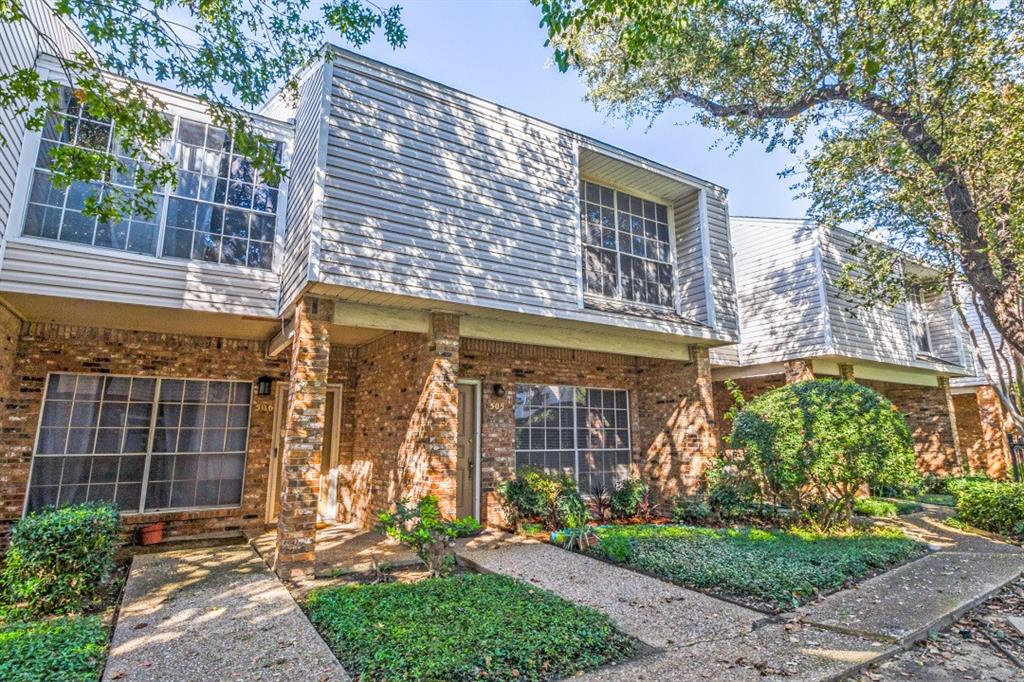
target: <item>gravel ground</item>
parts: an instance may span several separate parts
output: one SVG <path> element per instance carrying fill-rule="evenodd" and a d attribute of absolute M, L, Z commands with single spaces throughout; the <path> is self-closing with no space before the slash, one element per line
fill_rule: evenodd
<path fill-rule="evenodd" d="M 1024 636 L 1009 624 L 1008 617 L 1024 617 L 1024 579 L 1020 579 L 1004 589 L 996 596 L 958 620 L 949 629 L 937 634 L 854 679 L 864 682 L 879 680 L 906 680 L 925 682 L 951 682 L 965 680 L 987 680 L 1004 682 L 1024 680 Z"/>
<path fill-rule="evenodd" d="M 130 571 L 104 677 L 104 682 L 227 682 L 237 680 L 296 682 L 333 682 L 347 679 L 343 669 L 283 585 L 248 544 L 223 547 L 186 549 L 136 556 Z"/>

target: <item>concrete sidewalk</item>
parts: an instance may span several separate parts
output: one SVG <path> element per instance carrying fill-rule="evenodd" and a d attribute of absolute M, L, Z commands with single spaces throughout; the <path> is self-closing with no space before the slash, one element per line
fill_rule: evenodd
<path fill-rule="evenodd" d="M 925 514 L 899 520 L 903 529 L 932 545 L 934 553 L 777 618 L 772 617 L 620 567 L 547 545 L 490 532 L 459 551 L 460 558 L 480 569 L 517 577 L 575 602 L 607 612 L 622 629 L 658 651 L 653 654 L 584 676 L 586 680 L 656 680 L 660 682 L 703 680 L 840 680 L 864 665 L 891 656 L 909 644 L 946 625 L 1022 574 L 1024 555 L 1019 547 L 949 528 L 933 515 Z"/>
<path fill-rule="evenodd" d="M 249 545 L 235 545 L 196 549 L 185 549 L 135 556 L 129 576 L 103 680 L 121 682 L 263 680 L 331 682 L 347 678 L 340 664 L 278 579 Z"/>

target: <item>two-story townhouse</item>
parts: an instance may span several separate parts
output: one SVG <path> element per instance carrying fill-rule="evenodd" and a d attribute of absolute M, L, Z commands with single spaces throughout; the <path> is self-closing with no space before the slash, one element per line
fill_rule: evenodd
<path fill-rule="evenodd" d="M 63 133 L 25 134 L 0 262 L 5 380 L 1 496 L 6 523 L 44 505 L 95 499 L 117 500 L 129 525 L 165 520 L 169 535 L 255 528 L 277 521 L 277 567 L 283 575 L 311 571 L 317 522 L 372 523 L 374 512 L 400 498 L 437 494 L 446 513 L 495 519 L 494 485 L 526 464 L 571 473 L 585 492 L 639 474 L 668 496 L 694 487 L 718 446 L 709 349 L 739 338 L 725 189 L 567 130 L 344 50 L 331 49 L 331 58 L 304 71 L 297 102 L 275 97 L 255 120 L 280 146 L 289 175 L 279 188 L 266 185 L 190 98 L 159 90 L 176 124 L 167 151 L 180 167 L 178 186 L 164 188 L 156 218 L 130 217 L 117 226 L 98 224 L 80 212 L 84 186 L 58 191 L 47 182 L 46 151 L 51 144 L 96 144 L 117 134 L 66 98 Z"/>
<path fill-rule="evenodd" d="M 965 458 L 973 472 L 983 473 L 995 478 L 1004 478 L 1012 475 L 1013 454 L 1010 449 L 1010 438 L 1016 434 L 1016 426 L 1003 405 L 996 389 L 1001 374 L 1008 379 L 1008 384 L 1013 384 L 1014 364 L 1001 336 L 988 319 L 972 304 L 969 289 L 960 293 L 964 303 L 964 315 L 978 342 L 982 362 L 975 362 L 976 372 L 971 376 L 953 378 L 951 382 L 959 439 Z M 1024 459 L 1017 464 L 1021 467 L 1020 475 L 1024 475 Z"/>
<path fill-rule="evenodd" d="M 769 388 L 815 377 L 833 377 L 853 380 L 878 390 L 906 415 L 921 471 L 937 473 L 960 471 L 962 462 L 950 380 L 973 372 L 973 364 L 965 348 L 965 333 L 955 316 L 950 297 L 914 290 L 895 307 L 855 305 L 839 286 L 845 267 L 858 263 L 856 235 L 844 229 L 826 230 L 810 220 L 733 217 L 731 223 L 741 334 L 740 344 L 711 351 L 718 414 L 726 412 L 733 402 L 724 382 L 731 379 L 748 398 Z M 719 421 L 723 436 L 729 432 L 728 420 Z M 905 268 L 921 267 L 907 260 Z"/>

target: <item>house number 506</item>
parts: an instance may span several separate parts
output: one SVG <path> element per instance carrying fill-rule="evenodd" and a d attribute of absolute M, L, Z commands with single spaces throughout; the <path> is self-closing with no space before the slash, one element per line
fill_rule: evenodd
<path fill-rule="evenodd" d="M 271 402 L 266 402 L 264 403 L 256 403 L 254 407 L 255 412 L 259 412 L 272 413 L 274 410 L 274 404 Z"/>

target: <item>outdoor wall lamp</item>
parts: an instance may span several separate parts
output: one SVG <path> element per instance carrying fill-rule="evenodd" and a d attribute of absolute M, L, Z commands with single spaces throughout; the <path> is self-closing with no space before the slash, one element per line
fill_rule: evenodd
<path fill-rule="evenodd" d="M 257 395 L 262 396 L 267 396 L 271 394 L 272 384 L 272 378 L 267 376 L 262 376 L 257 379 Z"/>
<path fill-rule="evenodd" d="M 500 398 L 506 396 L 506 391 L 503 385 L 499 383 L 495 383 L 492 388 L 492 391 L 495 396 Z"/>

